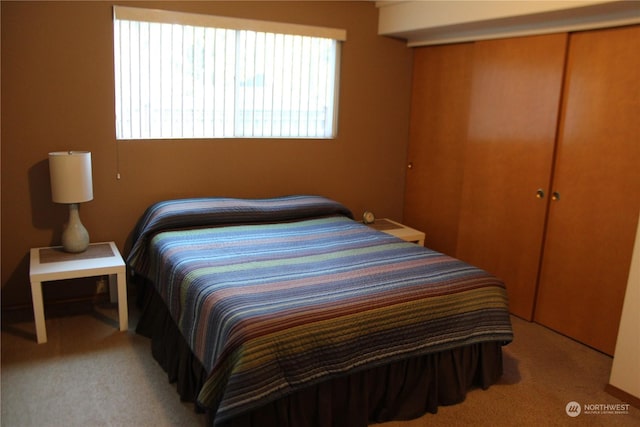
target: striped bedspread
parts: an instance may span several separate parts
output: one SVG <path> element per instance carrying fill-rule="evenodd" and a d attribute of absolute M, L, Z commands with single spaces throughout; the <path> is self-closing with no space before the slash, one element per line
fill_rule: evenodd
<path fill-rule="evenodd" d="M 261 218 L 244 219 L 250 223 L 225 226 L 186 223 L 186 229 L 178 229 L 179 223 L 172 220 L 165 231 L 158 227 L 148 234 L 142 226 L 137 235 L 146 241 L 146 249 L 133 251 L 128 261 L 133 269 L 146 275 L 154 284 L 192 350 L 210 375 L 197 398 L 201 404 L 214 409 L 217 423 L 317 382 L 405 358 L 487 341 L 511 342 L 512 335 L 504 285 L 485 272 L 460 261 L 372 229 L 351 219 L 348 211 L 342 212 L 329 202 L 329 210 L 321 209 L 317 215 L 302 214 L 300 219 L 274 217 L 262 211 Z M 323 204 L 323 199 L 311 197 L 305 201 Z M 292 202 L 289 198 L 275 199 L 274 204 Z M 188 213 L 170 205 L 180 215 Z M 307 205 L 300 199 L 295 199 L 302 207 Z"/>

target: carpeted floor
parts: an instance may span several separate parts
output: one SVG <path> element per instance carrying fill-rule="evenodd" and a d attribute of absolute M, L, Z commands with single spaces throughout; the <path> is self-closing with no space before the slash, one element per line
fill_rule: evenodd
<path fill-rule="evenodd" d="M 180 402 L 174 386 L 168 383 L 166 375 L 150 356 L 149 340 L 133 333 L 137 313 L 131 308 L 129 332 L 117 332 L 117 311 L 113 306 L 99 304 L 92 309 L 68 309 L 47 310 L 48 343 L 39 345 L 35 342 L 35 326 L 29 317 L 3 315 L 1 342 L 1 426 L 204 426 L 204 417 L 193 412 L 192 405 Z M 640 410 L 632 407 L 624 414 L 581 414 L 575 418 L 569 417 L 564 409 L 572 400 L 581 404 L 608 404 L 624 403 L 603 391 L 609 377 L 611 358 L 538 325 L 512 318 L 516 340 L 504 349 L 505 372 L 501 381 L 487 390 L 473 390 L 462 404 L 440 408 L 438 414 L 427 414 L 418 420 L 386 423 L 381 427 L 458 426 L 640 426 Z"/>

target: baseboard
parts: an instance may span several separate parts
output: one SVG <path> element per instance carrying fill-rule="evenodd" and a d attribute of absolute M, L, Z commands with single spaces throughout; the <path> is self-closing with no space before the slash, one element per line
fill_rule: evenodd
<path fill-rule="evenodd" d="M 605 392 L 621 400 L 626 403 L 627 403 L 636 408 L 640 409 L 640 398 L 630 394 L 608 383 L 605 387 Z"/>
<path fill-rule="evenodd" d="M 109 292 L 101 293 L 73 298 L 58 299 L 45 301 L 44 304 L 47 316 L 54 315 L 52 316 L 62 315 L 66 313 L 74 313 L 80 311 L 85 311 L 96 304 L 106 304 L 110 303 Z M 23 304 L 21 305 L 2 306 L 1 311 L 2 322 L 10 323 L 24 321 L 33 321 L 33 308 L 31 304 Z"/>

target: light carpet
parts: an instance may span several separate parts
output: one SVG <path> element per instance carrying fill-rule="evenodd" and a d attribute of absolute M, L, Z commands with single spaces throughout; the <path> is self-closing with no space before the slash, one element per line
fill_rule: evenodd
<path fill-rule="evenodd" d="M 174 384 L 169 384 L 165 373 L 153 359 L 150 352 L 150 341 L 134 332 L 138 313 L 131 307 L 129 332 L 117 331 L 117 310 L 111 304 L 95 304 L 88 308 L 85 303 L 81 309 L 66 307 L 47 310 L 48 343 L 37 345 L 35 338 L 35 328 L 31 316 L 3 316 L 1 340 L 1 426 L 204 426 L 204 415 L 194 413 L 192 404 L 180 402 Z M 576 417 L 567 416 L 566 405 L 573 401 L 583 404 L 614 404 L 625 403 L 606 393 L 604 389 L 609 380 L 612 358 L 538 325 L 513 317 L 515 341 L 504 348 L 504 374 L 499 383 L 486 390 L 472 390 L 462 404 L 439 408 L 438 414 L 427 414 L 417 420 L 385 423 L 380 427 L 476 426 L 640 426 L 640 409 L 631 407 L 623 414 L 581 414 Z"/>

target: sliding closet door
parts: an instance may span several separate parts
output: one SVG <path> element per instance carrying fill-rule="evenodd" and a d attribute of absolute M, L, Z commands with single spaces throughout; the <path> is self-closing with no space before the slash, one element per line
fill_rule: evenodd
<path fill-rule="evenodd" d="M 640 26 L 579 33 L 571 36 L 555 174 L 552 189 L 559 194 L 551 204 L 535 316 L 536 321 L 609 354 L 613 354 L 628 275 L 640 203 Z"/>
<path fill-rule="evenodd" d="M 410 126 L 410 141 L 408 151 L 408 166 L 405 185 L 404 223 L 426 232 L 425 246 L 451 255 L 455 255 L 466 135 L 471 68 L 473 51 L 473 44 L 452 45 L 416 48 L 414 52 L 413 83 L 413 92 Z"/>
<path fill-rule="evenodd" d="M 477 42 L 474 47 L 474 55 L 467 148 L 457 247 L 457 257 L 499 276 L 506 284 L 512 313 L 526 319 L 532 318 L 550 181 L 565 60 L 567 34 L 548 35 Z"/>

